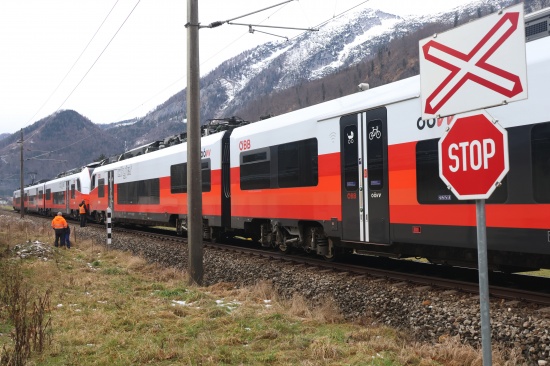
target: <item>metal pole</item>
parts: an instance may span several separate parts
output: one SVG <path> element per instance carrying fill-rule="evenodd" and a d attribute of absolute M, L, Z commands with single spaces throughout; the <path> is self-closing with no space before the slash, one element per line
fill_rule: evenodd
<path fill-rule="evenodd" d="M 479 199 L 476 202 L 477 237 L 478 257 L 479 287 L 480 299 L 481 329 L 482 350 L 483 362 L 483 366 L 492 366 L 491 340 L 490 307 L 489 298 L 488 264 L 487 255 L 486 228 L 486 223 L 485 200 Z"/>
<path fill-rule="evenodd" d="M 188 20 L 186 25 L 187 29 L 187 104 L 187 190 L 188 216 L 188 267 L 190 283 L 202 285 L 203 277 L 202 208 L 202 189 L 200 163 L 201 134 L 200 129 L 200 116 L 199 109 L 200 105 L 199 45 L 198 0 L 188 0 L 187 16 Z"/>
<path fill-rule="evenodd" d="M 24 190 L 24 169 L 23 148 L 23 130 L 21 127 L 20 134 L 20 217 L 24 219 L 24 201 L 25 197 Z"/>

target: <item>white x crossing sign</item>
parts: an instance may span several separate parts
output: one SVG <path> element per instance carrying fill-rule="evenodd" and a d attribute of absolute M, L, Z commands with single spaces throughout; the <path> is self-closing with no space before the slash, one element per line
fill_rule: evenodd
<path fill-rule="evenodd" d="M 527 85 L 525 51 L 525 37 L 523 3 L 521 3 L 444 33 L 438 34 L 420 41 L 420 68 L 422 107 L 422 119 L 446 116 L 480 109 L 511 102 L 527 98 Z"/>

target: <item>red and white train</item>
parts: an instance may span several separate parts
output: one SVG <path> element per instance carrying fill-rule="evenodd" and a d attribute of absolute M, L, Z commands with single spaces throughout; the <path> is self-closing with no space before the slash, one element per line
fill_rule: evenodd
<path fill-rule="evenodd" d="M 88 197 L 90 189 L 90 176 L 92 167 L 83 167 L 78 169 L 74 169 L 70 171 L 59 174 L 55 179 L 48 181 L 41 181 L 24 188 L 24 207 L 26 211 L 36 213 L 53 216 L 58 212 L 62 212 L 65 216 L 78 217 L 79 205 L 82 201 L 88 202 Z M 14 209 L 19 210 L 21 206 L 21 197 L 20 190 L 14 191 L 13 204 Z"/>
<path fill-rule="evenodd" d="M 475 201 L 458 201 L 439 178 L 438 142 L 452 119 L 421 120 L 420 78 L 417 76 L 265 120 L 205 136 L 201 139 L 204 237 L 211 238 L 234 234 L 250 237 L 265 246 L 273 246 L 285 251 L 298 248 L 330 258 L 341 252 L 368 253 L 387 256 L 424 257 L 434 262 L 468 266 L 476 266 L 476 214 Z M 526 17 L 528 92 L 528 100 L 486 109 L 508 132 L 510 170 L 502 184 L 486 203 L 488 259 L 491 268 L 509 271 L 531 268 L 550 268 L 550 112 L 547 89 L 550 84 L 550 39 L 548 29 L 550 13 L 548 9 Z M 89 201 L 91 214 L 102 221 L 108 206 L 112 211 L 113 221 L 150 225 L 169 225 L 185 232 L 187 223 L 186 151 L 187 143 L 182 143 L 96 167 L 91 174 Z M 71 183 L 56 183 L 68 194 Z M 65 212 L 72 210 L 71 203 L 66 200 L 63 207 Z"/>

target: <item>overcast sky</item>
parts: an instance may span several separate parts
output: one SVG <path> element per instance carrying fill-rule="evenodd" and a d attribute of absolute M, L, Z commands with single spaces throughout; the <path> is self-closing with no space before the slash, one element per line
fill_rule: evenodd
<path fill-rule="evenodd" d="M 59 110 L 72 109 L 96 123 L 109 123 L 143 116 L 186 86 L 186 0 L 0 0 L 0 133 L 13 133 Z M 233 21 L 237 22 L 303 28 L 313 27 L 355 6 L 377 8 L 400 15 L 433 13 L 474 1 L 471 0 L 296 0 L 256 14 Z M 199 35 L 201 75 L 206 74 L 225 60 L 257 45 L 271 41 L 285 42 L 283 38 L 258 33 L 248 33 L 248 27 L 224 24 L 216 29 L 202 28 Z M 199 21 L 204 26 L 214 21 L 231 19 L 278 4 L 285 0 L 199 0 Z M 293 37 L 302 32 L 265 28 L 256 28 L 266 32 Z"/>

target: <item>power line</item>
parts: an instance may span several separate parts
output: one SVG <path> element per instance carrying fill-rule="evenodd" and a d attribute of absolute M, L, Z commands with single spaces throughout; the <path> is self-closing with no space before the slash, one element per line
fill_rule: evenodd
<path fill-rule="evenodd" d="M 37 155 L 27 159 L 28 160 L 33 159 L 40 160 L 35 158 L 54 153 L 65 149 L 69 147 L 79 143 L 84 140 L 87 139 L 93 135 L 91 133 L 83 138 L 72 143 L 59 149 L 45 152 L 42 154 Z M 46 159 L 41 159 L 44 160 L 48 160 Z"/>
<path fill-rule="evenodd" d="M 70 97 L 79 86 L 98 61 L 108 47 L 125 24 L 126 22 L 139 4 L 141 0 L 138 0 L 138 1 L 120 26 L 112 37 L 99 55 L 82 78 L 77 84 L 75 87 L 57 109 L 57 111 L 60 110 L 63 105 Z"/>
<path fill-rule="evenodd" d="M 36 112 L 29 120 L 27 123 L 28 125 L 42 109 L 52 97 L 59 88 L 76 65 L 82 56 L 88 48 L 93 40 L 96 36 L 118 3 L 119 0 L 117 0 L 94 34 L 80 54 L 71 67 L 57 86 L 51 93 L 47 99 L 40 107 Z"/>
<path fill-rule="evenodd" d="M 178 79 L 155 94 L 129 111 L 123 114 L 118 120 L 122 120 L 126 116 L 142 106 L 173 86 L 181 81 L 187 77 L 184 75 Z M 221 49 L 216 53 L 209 58 L 201 62 L 201 66 L 203 65 L 218 55 L 238 41 L 250 32 L 244 32 L 243 34 L 231 42 Z M 264 22 L 271 17 L 288 5 L 289 1 L 285 2 L 287 3 L 282 3 L 283 5 L 265 18 L 260 23 Z M 232 19 L 237 19 L 236 17 Z M 277 6 L 282 4 L 278 4 Z"/>
<path fill-rule="evenodd" d="M 99 59 L 114 39 L 139 4 L 141 0 L 138 0 L 128 15 L 96 59 L 78 83 L 57 109 L 52 114 L 56 113 L 60 110 L 63 105 L 70 97 L 79 86 L 85 78 L 95 65 Z M 30 120 L 34 118 L 55 92 L 71 71 L 79 60 L 82 55 L 86 50 L 111 13 L 114 8 L 117 4 L 119 0 L 118 0 L 111 9 L 92 38 L 87 45 L 65 76 L 43 105 L 39 109 L 33 116 Z M 27 141 L 39 132 L 40 128 L 31 135 L 24 141 Z"/>
<path fill-rule="evenodd" d="M 361 6 L 370 0 L 366 0 L 338 14 L 335 14 L 336 10 L 336 3 L 332 17 L 311 28 L 320 28 L 324 26 L 330 22 L 340 17 L 356 8 Z M 234 40 L 227 44 L 216 53 L 207 59 L 201 62 L 201 66 L 216 57 L 224 51 L 240 40 L 245 36 L 250 33 L 249 31 L 245 32 Z M 141 103 L 130 111 L 125 113 L 123 116 L 125 116 L 129 114 L 168 89 L 186 77 L 186 75 L 184 75 L 145 101 Z M 272 13 L 259 23 L 261 24 L 288 5 L 288 2 L 278 4 L 283 6 Z M 291 42 L 306 33 L 308 31 L 305 31 L 289 39 L 287 42 Z M 254 30 L 263 33 L 267 33 L 256 30 Z M 238 19 L 234 18 L 230 20 Z M 241 16 L 237 18 L 241 18 Z"/>

